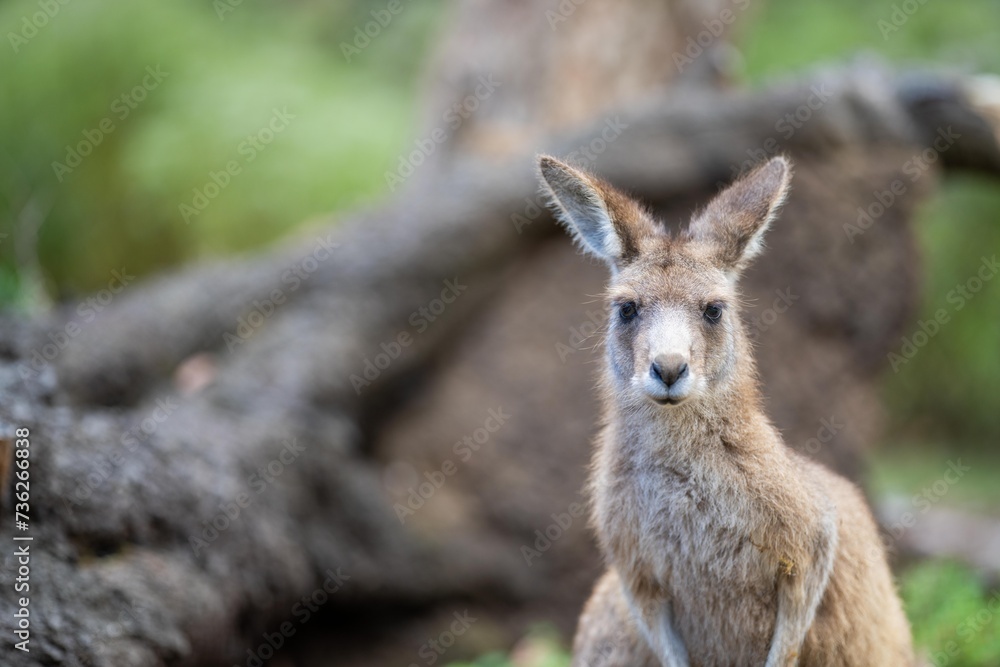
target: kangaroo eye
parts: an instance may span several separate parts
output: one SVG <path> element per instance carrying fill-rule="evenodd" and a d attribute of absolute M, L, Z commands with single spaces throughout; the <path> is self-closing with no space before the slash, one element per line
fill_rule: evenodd
<path fill-rule="evenodd" d="M 721 305 L 716 303 L 711 303 L 704 309 L 704 316 L 706 320 L 713 324 L 718 323 L 722 315 L 723 309 Z"/>
<path fill-rule="evenodd" d="M 636 303 L 632 301 L 619 305 L 619 315 L 623 321 L 632 321 L 638 314 L 638 309 Z"/>

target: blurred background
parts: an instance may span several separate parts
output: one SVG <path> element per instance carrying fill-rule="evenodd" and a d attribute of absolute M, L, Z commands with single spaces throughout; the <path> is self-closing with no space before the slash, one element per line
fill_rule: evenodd
<path fill-rule="evenodd" d="M 2 0 L 0 26 L 6 43 L 0 63 L 0 301 L 9 317 L 44 318 L 109 285 L 109 267 L 126 270 L 138 281 L 193 263 L 231 257 L 247 258 L 321 220 L 392 201 L 400 160 L 436 121 L 427 99 L 437 82 L 429 72 L 441 45 L 455 29 L 453 2 L 404 1 L 389 23 L 359 48 L 357 29 L 387 7 L 383 0 L 265 2 L 261 0 L 86 0 Z M 971 465 L 971 470 L 930 501 L 931 510 L 1000 520 L 1000 281 L 987 281 L 967 306 L 952 312 L 948 295 L 1000 247 L 1000 182 L 982 174 L 949 172 L 915 211 L 911 226 L 918 243 L 920 306 L 901 334 L 909 336 L 944 306 L 951 318 L 919 353 L 892 369 L 883 355 L 877 395 L 888 411 L 879 442 L 865 452 L 862 479 L 875 502 L 923 505 L 915 499 L 942 478 L 951 461 Z M 878 57 L 900 68 L 929 66 L 961 74 L 1000 73 L 1000 4 L 990 0 L 895 2 L 887 0 L 750 0 L 729 35 L 714 73 L 730 88 L 759 88 L 827 65 Z M 1000 665 L 997 572 L 951 558 L 902 557 L 896 560 L 900 584 L 917 641 L 940 665 Z M 557 623 L 534 618 L 523 639 L 511 645 L 457 648 L 441 660 L 480 665 L 568 665 L 568 635 Z M 40 11 L 52 15 L 31 29 L 24 21 Z M 893 13 L 902 11 L 906 20 L 893 24 Z"/>

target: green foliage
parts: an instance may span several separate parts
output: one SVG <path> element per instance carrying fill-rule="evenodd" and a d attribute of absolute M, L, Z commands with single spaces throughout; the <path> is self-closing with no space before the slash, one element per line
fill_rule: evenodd
<path fill-rule="evenodd" d="M 929 653 L 932 663 L 937 667 L 984 667 L 1000 664 L 1000 591 L 985 591 L 976 575 L 967 569 L 955 564 L 930 562 L 913 567 L 904 574 L 901 581 L 901 593 L 913 628 L 915 643 Z"/>
<path fill-rule="evenodd" d="M 90 0 L 64 4 L 27 42 L 0 49 L 0 210 L 5 211 L 2 233 L 12 234 L 16 221 L 30 203 L 45 213 L 37 250 L 49 291 L 59 298 L 102 287 L 116 266 L 140 275 L 205 254 L 247 250 L 272 240 L 308 218 L 383 195 L 383 176 L 410 132 L 414 89 L 400 80 L 411 79 L 435 12 L 416 3 L 397 16 L 372 45 L 348 64 L 339 44 L 366 20 L 367 5 L 356 3 L 279 10 L 263 3 L 243 2 L 220 16 L 215 4 L 185 0 L 164 3 L 151 0 Z M 24 253 L 16 257 L 13 243 L 0 243 L 0 304 L 24 294 Z M 0 5 L 0 35 L 21 34 L 25 19 L 40 11 L 34 0 L 18 0 Z M 192 205 L 198 191 L 211 194 L 231 160 L 240 168 L 202 211 L 185 219 L 180 205 Z M 277 108 L 295 117 L 259 151 L 243 143 L 266 128 Z M 411 57 L 398 59 L 392 70 L 377 55 L 383 45 L 392 53 L 407 48 Z M 167 74 L 161 81 L 131 94 L 147 77 L 147 66 Z M 80 165 L 67 171 L 53 163 L 74 164 L 66 153 L 83 142 Z M 330 26 L 327 35 L 311 25 Z"/>
<path fill-rule="evenodd" d="M 992 441 L 1000 434 L 1000 414 L 996 409 L 996 398 L 1000 393 L 1000 275 L 981 282 L 979 277 L 991 275 L 987 270 L 978 275 L 985 258 L 1000 261 L 1000 189 L 993 183 L 968 177 L 949 182 L 918 218 L 917 229 L 926 256 L 924 300 L 920 321 L 930 322 L 943 313 L 942 323 L 936 333 L 905 362 L 897 364 L 898 372 L 888 376 L 886 397 L 900 429 L 912 435 L 921 434 L 956 439 Z M 905 336 L 912 343 L 916 332 L 934 327 L 914 324 Z"/>
<path fill-rule="evenodd" d="M 751 79 L 758 80 L 796 70 L 813 63 L 841 60 L 866 51 L 901 62 L 946 63 L 976 71 L 1000 71 L 1000 51 L 997 47 L 1000 6 L 991 0 L 964 0 L 946 3 L 911 0 L 920 7 L 909 13 L 896 13 L 894 9 L 904 4 L 903 0 L 894 1 L 844 0 L 834 3 L 817 0 L 770 0 L 750 5 L 751 19 L 741 32 L 741 47 L 745 57 L 747 74 Z"/>

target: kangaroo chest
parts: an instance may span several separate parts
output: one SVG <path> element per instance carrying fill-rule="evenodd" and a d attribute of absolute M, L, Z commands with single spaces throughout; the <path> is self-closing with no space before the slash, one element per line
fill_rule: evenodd
<path fill-rule="evenodd" d="M 776 571 L 774 559 L 755 546 L 755 533 L 767 522 L 749 487 L 732 481 L 740 477 L 715 475 L 689 465 L 647 464 L 609 486 L 597 509 L 599 523 L 612 561 L 626 582 L 631 582 L 639 596 L 645 591 L 669 604 L 675 627 L 687 647 L 692 664 L 763 664 L 776 618 Z"/>

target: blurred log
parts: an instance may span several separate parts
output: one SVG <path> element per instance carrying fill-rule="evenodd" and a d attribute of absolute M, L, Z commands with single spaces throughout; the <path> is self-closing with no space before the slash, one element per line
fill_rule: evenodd
<path fill-rule="evenodd" d="M 450 133 L 449 141 L 434 156 L 439 159 L 473 156 L 496 161 L 532 151 L 554 133 L 583 132 L 594 118 L 627 108 L 681 83 L 704 85 L 725 81 L 731 73 L 734 51 L 730 41 L 731 31 L 745 20 L 746 1 L 706 0 L 694 3 L 675 0 L 466 0 L 457 3 L 452 21 L 432 61 L 423 112 L 425 128 L 441 127 Z"/>
<path fill-rule="evenodd" d="M 440 166 L 378 210 L 364 211 L 259 257 L 195 267 L 126 289 L 93 322 L 79 321 L 74 307 L 48 323 L 5 320 L 0 335 L 0 437 L 27 426 L 32 432 L 32 653 L 3 649 L 5 665 L 244 665 L 269 631 L 322 632 L 341 647 L 345 665 L 412 660 L 427 632 L 441 633 L 450 613 L 469 607 L 492 612 L 461 638 L 467 647 L 495 647 L 542 617 L 569 629 L 599 563 L 587 531 L 576 510 L 595 414 L 592 383 L 595 338 L 586 339 L 587 321 L 600 320 L 602 271 L 577 256 L 537 203 L 533 155 L 529 151 L 496 165 L 470 155 Z M 904 167 L 937 131 L 898 94 L 903 76 L 870 65 L 826 71 L 758 92 L 702 90 L 632 106 L 540 148 L 564 156 L 587 146 L 589 167 L 653 202 L 673 225 L 747 162 L 781 149 L 798 164 L 794 193 L 771 237 L 769 253 L 745 282 L 772 414 L 790 442 L 850 473 L 878 423 L 874 381 L 917 305 L 918 266 L 909 219 L 936 182 L 940 161 L 911 182 Z M 860 236 L 844 232 L 875 195 L 902 178 L 906 189 Z M 0 632 L 12 637 L 15 571 L 9 550 L 0 574 Z M 968 128 L 955 122 L 955 161 L 945 165 L 992 169 L 966 141 Z M 194 355 L 198 357 L 205 388 L 181 395 L 172 378 Z M 786 137 L 778 121 L 802 111 L 817 94 L 826 101 Z M 319 591 L 326 602 L 306 627 L 299 601 Z M 425 481 L 428 498 L 410 514 L 400 510 Z M 486 430 L 490 409 L 511 415 L 497 429 Z M 0 538 L 10 542 L 14 528 L 4 515 Z M 779 313 L 775 290 L 795 296 Z M 954 85 L 950 104 L 972 108 Z M 419 619 L 443 623 L 428 630 Z"/>
<path fill-rule="evenodd" d="M 892 527 L 888 535 L 891 545 L 902 554 L 912 557 L 962 562 L 980 571 L 991 581 L 1000 580 L 1000 520 L 993 517 L 978 515 L 948 507 L 928 507 L 917 510 L 906 498 L 888 498 L 879 504 L 878 515 L 883 525 Z"/>

